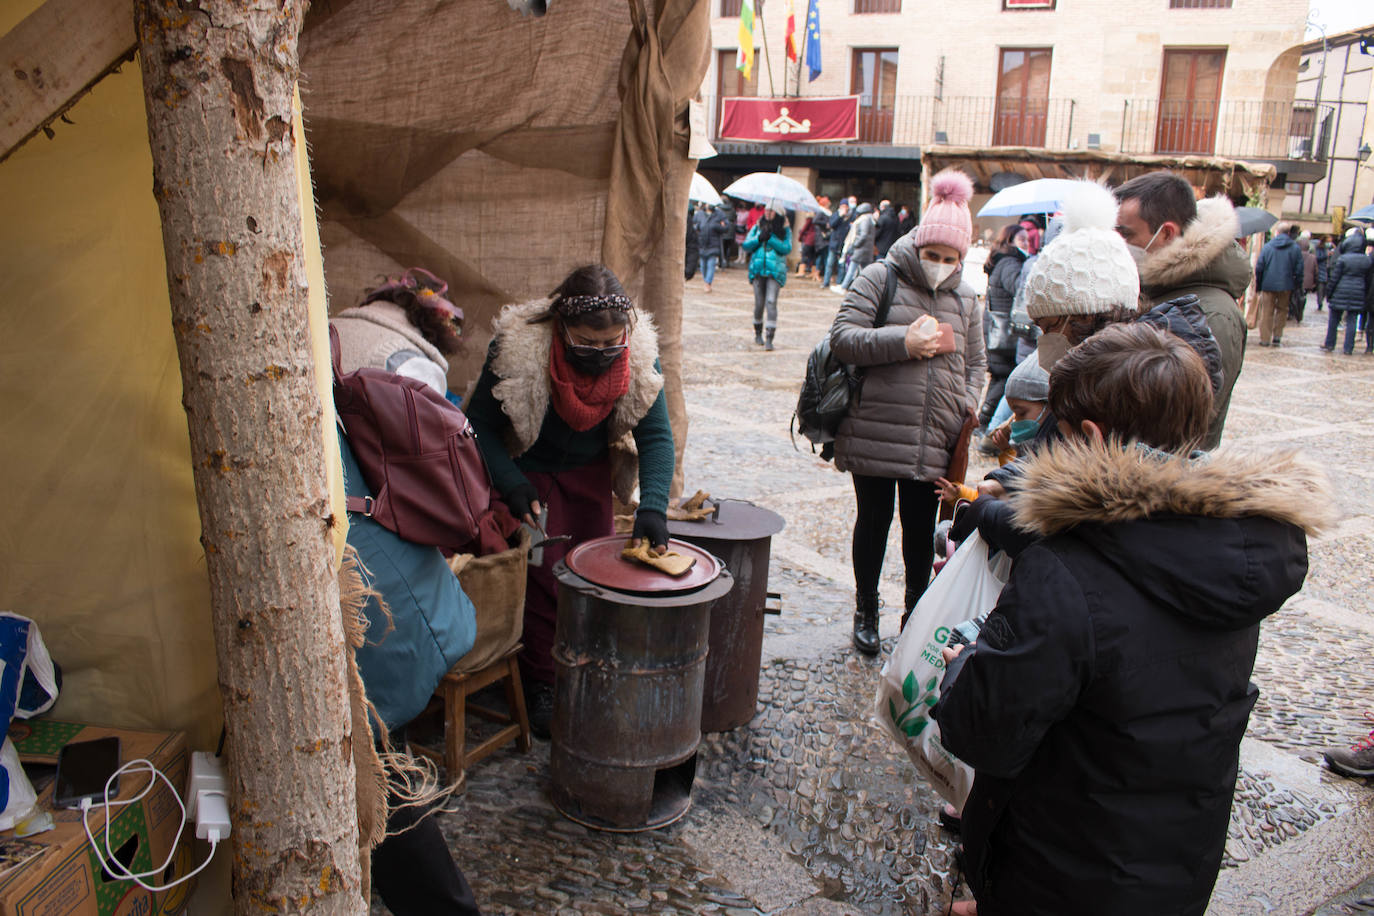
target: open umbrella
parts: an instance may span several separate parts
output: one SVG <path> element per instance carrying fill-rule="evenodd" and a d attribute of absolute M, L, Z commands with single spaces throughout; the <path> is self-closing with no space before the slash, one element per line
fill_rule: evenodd
<path fill-rule="evenodd" d="M 1347 218 L 1351 220 L 1365 222 L 1374 222 L 1374 203 L 1361 208 L 1350 214 Z"/>
<path fill-rule="evenodd" d="M 693 173 L 689 194 L 689 201 L 705 203 L 709 206 L 715 206 L 723 203 L 722 198 L 707 179 L 699 173 Z"/>
<path fill-rule="evenodd" d="M 1052 213 L 1061 209 L 1064 202 L 1082 182 L 1075 180 L 1046 178 L 1027 181 L 1007 188 L 994 194 L 977 213 L 979 217 L 1005 216 L 1012 217 L 1036 213 Z"/>
<path fill-rule="evenodd" d="M 1265 232 L 1277 222 L 1277 217 L 1268 211 L 1257 207 L 1238 207 L 1235 211 L 1241 226 L 1237 237 L 1246 237 L 1253 234 Z"/>
<path fill-rule="evenodd" d="M 754 172 L 740 178 L 724 189 L 723 194 L 744 200 L 791 210 L 803 209 L 817 213 L 823 212 L 823 208 L 808 189 L 797 181 L 775 172 Z"/>

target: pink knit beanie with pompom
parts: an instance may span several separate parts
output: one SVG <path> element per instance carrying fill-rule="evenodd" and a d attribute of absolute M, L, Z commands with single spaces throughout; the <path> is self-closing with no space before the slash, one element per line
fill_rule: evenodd
<path fill-rule="evenodd" d="M 965 256 L 969 247 L 972 233 L 971 218 L 968 204 L 973 192 L 972 182 L 965 173 L 956 169 L 947 169 L 935 175 L 931 182 L 931 201 L 913 235 L 915 244 L 918 248 L 930 244 L 944 244 L 956 249 L 961 259 Z"/>

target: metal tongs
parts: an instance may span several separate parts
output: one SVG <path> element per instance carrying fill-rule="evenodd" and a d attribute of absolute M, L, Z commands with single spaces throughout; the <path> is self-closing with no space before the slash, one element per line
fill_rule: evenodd
<path fill-rule="evenodd" d="M 535 566 L 541 566 L 543 560 L 542 553 L 545 546 L 572 540 L 570 535 L 548 535 L 546 529 L 548 517 L 548 506 L 543 506 L 539 515 L 535 520 L 536 524 L 533 528 L 527 523 L 522 522 L 522 527 L 529 531 L 532 542 L 528 552 L 528 562 Z"/>

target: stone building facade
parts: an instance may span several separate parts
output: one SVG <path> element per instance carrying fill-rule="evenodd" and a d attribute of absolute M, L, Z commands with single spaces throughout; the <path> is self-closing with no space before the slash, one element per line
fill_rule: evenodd
<path fill-rule="evenodd" d="M 1325 174 L 1315 183 L 1290 187 L 1284 213 L 1315 232 L 1331 232 L 1333 220 L 1374 202 L 1374 107 L 1374 7 L 1370 7 L 1370 25 L 1309 42 L 1302 47 L 1296 93 L 1299 100 L 1314 100 L 1332 109 L 1332 118 L 1314 133 L 1313 142 L 1324 147 L 1327 154 Z"/>
<path fill-rule="evenodd" d="M 1308 0 L 1022 0 L 818 0 L 823 73 L 813 82 L 799 65 L 783 66 L 786 0 L 765 0 L 754 33 L 757 57 L 755 79 L 743 85 L 733 63 L 738 44 L 738 0 L 712 0 L 714 56 L 701 89 L 714 123 L 719 96 L 771 94 L 762 36 L 766 31 L 773 95 L 832 96 L 860 94 L 860 145 L 892 148 L 889 186 L 902 178 L 900 161 L 919 162 L 924 152 L 943 147 L 1024 149 L 1079 153 L 1102 157 L 1199 156 L 1276 164 L 1276 181 L 1312 180 L 1323 170 L 1305 162 L 1292 140 L 1323 113 L 1293 107 Z M 853 169 L 853 163 L 796 150 L 782 164 L 814 168 L 821 190 L 826 175 Z M 723 142 L 719 171 L 747 169 L 749 154 Z M 798 43 L 803 41 L 808 3 L 795 0 Z"/>

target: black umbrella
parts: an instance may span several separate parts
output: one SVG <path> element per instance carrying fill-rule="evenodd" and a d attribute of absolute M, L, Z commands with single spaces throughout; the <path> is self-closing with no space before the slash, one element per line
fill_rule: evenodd
<path fill-rule="evenodd" d="M 1239 237 L 1246 237 L 1253 234 L 1265 232 L 1277 222 L 1277 216 L 1263 209 L 1256 207 L 1239 207 L 1235 211 L 1240 223 Z"/>

